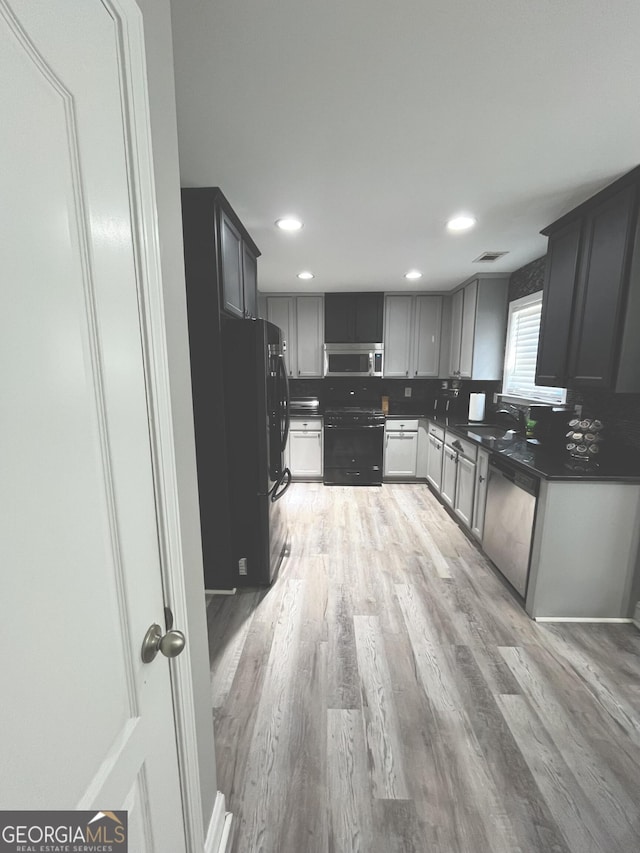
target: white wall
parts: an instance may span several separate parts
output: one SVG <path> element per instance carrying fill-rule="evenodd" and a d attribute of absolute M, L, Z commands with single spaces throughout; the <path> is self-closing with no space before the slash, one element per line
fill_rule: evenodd
<path fill-rule="evenodd" d="M 205 835 L 211 818 L 216 792 L 216 781 L 207 633 L 192 409 L 183 252 L 171 22 L 169 0 L 137 0 L 144 20 L 153 151 L 165 310 L 180 511 L 180 519 L 189 613 L 188 638 L 190 649 L 195 697 L 198 750 Z"/>

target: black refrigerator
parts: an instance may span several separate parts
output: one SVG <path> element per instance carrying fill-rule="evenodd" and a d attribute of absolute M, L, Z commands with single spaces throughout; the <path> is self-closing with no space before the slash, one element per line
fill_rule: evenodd
<path fill-rule="evenodd" d="M 284 364 L 281 330 L 265 320 L 231 320 L 223 324 L 222 337 L 225 411 L 231 524 L 232 562 L 237 586 L 270 585 L 288 548 L 288 531 L 284 496 L 291 482 L 291 473 L 284 465 L 283 456 L 289 432 L 289 398 L 288 379 Z"/>

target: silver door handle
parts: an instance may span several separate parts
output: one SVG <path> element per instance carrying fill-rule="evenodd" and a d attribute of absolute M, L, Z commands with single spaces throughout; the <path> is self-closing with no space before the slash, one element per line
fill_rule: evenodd
<path fill-rule="evenodd" d="M 184 634 L 180 631 L 174 629 L 170 630 L 163 634 L 162 629 L 158 624 L 154 623 L 150 627 L 145 635 L 142 645 L 141 654 L 144 663 L 151 663 L 160 651 L 165 657 L 172 658 L 176 657 L 183 651 L 186 644 L 186 640 Z"/>

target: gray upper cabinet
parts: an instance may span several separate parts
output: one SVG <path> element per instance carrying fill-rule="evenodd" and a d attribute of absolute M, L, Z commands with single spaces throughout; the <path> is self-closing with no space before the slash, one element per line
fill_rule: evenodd
<path fill-rule="evenodd" d="M 283 343 L 285 350 L 284 359 L 289 377 L 294 376 L 294 368 L 297 373 L 297 365 L 295 331 L 296 327 L 295 318 L 295 297 L 285 296 L 267 296 L 266 301 L 266 319 L 281 329 Z"/>
<path fill-rule="evenodd" d="M 451 299 L 451 322 L 450 345 L 450 375 L 455 376 L 460 376 L 460 356 L 463 318 L 463 312 L 464 290 L 462 289 L 455 292 Z"/>
<path fill-rule="evenodd" d="M 407 295 L 387 295 L 385 299 L 384 316 L 384 376 L 392 378 L 404 378 L 409 376 L 411 353 L 411 328 L 415 296 Z"/>
<path fill-rule="evenodd" d="M 384 375 L 389 378 L 438 377 L 442 310 L 442 296 L 389 294 L 385 297 L 384 356 Z"/>
<path fill-rule="evenodd" d="M 452 295 L 451 319 L 450 376 L 478 380 L 498 380 L 502 378 L 506 330 L 508 276 L 477 276 Z"/>
<path fill-rule="evenodd" d="M 323 295 L 275 295 L 266 297 L 266 319 L 279 327 L 282 331 L 286 348 L 285 355 L 285 364 L 290 378 L 317 378 L 323 376 L 323 342 L 324 308 Z"/>
<path fill-rule="evenodd" d="M 296 297 L 296 340 L 297 362 L 297 377 L 302 378 L 308 378 L 319 377 L 323 375 L 323 324 L 324 316 L 322 296 L 305 295 Z"/>
<path fill-rule="evenodd" d="M 438 296 L 418 295 L 416 299 L 416 308 L 413 340 L 414 348 L 414 377 L 437 377 L 439 370 L 440 341 L 442 317 L 442 297 Z"/>

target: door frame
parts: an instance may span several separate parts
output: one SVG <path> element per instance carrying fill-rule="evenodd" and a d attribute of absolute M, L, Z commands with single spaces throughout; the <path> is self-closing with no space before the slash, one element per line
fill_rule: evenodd
<path fill-rule="evenodd" d="M 142 12 L 134 0 L 100 0 L 113 18 L 120 39 L 121 83 L 127 165 L 132 193 L 131 215 L 146 388 L 160 558 L 165 605 L 171 606 L 175 624 L 188 630 L 190 623 L 188 611 L 179 509 L 177 468 L 175 452 L 158 225 L 144 33 Z M 187 851 L 223 851 L 229 830 L 230 817 L 225 809 L 224 796 L 218 791 L 205 843 L 195 716 L 195 700 L 191 670 L 190 645 L 187 641 L 184 652 L 170 663 L 175 729 Z"/>

